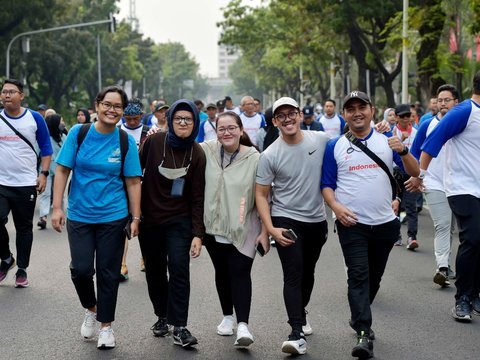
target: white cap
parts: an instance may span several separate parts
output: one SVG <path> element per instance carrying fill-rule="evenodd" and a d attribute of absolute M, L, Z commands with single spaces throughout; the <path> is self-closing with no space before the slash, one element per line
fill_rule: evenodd
<path fill-rule="evenodd" d="M 272 113 L 275 114 L 276 110 L 280 107 L 286 105 L 293 106 L 291 107 L 299 108 L 299 106 L 297 102 L 293 99 L 289 97 L 283 97 L 275 101 L 272 107 Z"/>

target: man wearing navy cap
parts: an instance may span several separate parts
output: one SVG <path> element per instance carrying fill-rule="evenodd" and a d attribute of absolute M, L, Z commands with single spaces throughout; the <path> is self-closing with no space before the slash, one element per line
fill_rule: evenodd
<path fill-rule="evenodd" d="M 315 119 L 315 115 L 313 106 L 306 105 L 303 109 L 303 122 L 300 124 L 300 128 L 303 130 L 324 131 L 322 124 L 316 121 L 314 121 Z"/>

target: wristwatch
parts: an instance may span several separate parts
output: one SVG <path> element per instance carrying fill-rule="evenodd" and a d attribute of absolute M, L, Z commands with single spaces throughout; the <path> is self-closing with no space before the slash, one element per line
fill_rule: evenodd
<path fill-rule="evenodd" d="M 39 172 L 46 177 L 50 176 L 49 175 L 49 171 L 48 170 L 44 171 L 43 170 Z"/>
<path fill-rule="evenodd" d="M 426 170 L 422 169 L 420 169 L 420 173 L 418 177 L 421 181 L 422 180 L 425 178 L 426 174 Z"/>
<path fill-rule="evenodd" d="M 400 152 L 398 152 L 399 157 L 400 156 L 404 156 L 408 154 L 409 152 L 409 148 L 406 146 L 404 146 L 403 150 Z"/>

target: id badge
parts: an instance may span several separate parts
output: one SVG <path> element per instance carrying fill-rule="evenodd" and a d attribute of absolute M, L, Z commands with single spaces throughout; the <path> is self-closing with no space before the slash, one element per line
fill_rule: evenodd
<path fill-rule="evenodd" d="M 174 197 L 181 197 L 183 194 L 184 186 L 185 182 L 185 178 L 181 177 L 181 178 L 174 179 L 172 183 L 171 196 Z"/>

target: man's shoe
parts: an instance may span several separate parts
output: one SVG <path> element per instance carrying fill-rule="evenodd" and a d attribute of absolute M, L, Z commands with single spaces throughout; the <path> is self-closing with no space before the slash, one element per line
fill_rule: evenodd
<path fill-rule="evenodd" d="M 409 250 L 413 250 L 412 251 L 418 248 L 419 246 L 417 240 L 410 237 L 409 237 L 407 241 L 407 247 L 405 247 Z"/>
<path fill-rule="evenodd" d="M 41 217 L 37 223 L 37 226 L 42 230 L 46 229 L 47 224 L 46 219 L 42 217 L 42 219 Z"/>
<path fill-rule="evenodd" d="M 457 300 L 455 305 L 452 309 L 452 315 L 457 321 L 462 322 L 471 322 L 472 320 L 471 316 L 472 308 L 471 303 L 468 297 L 464 295 Z"/>
<path fill-rule="evenodd" d="M 473 313 L 476 315 L 480 315 L 480 297 L 478 296 L 474 298 L 472 302 Z"/>
<path fill-rule="evenodd" d="M 375 341 L 375 334 L 373 330 L 374 329 L 370 329 L 369 336 L 368 334 L 369 339 L 373 341 L 374 339 Z M 351 318 L 349 321 L 349 326 L 355 331 L 357 331 L 353 328 L 353 324 Z"/>
<path fill-rule="evenodd" d="M 15 287 L 18 288 L 25 288 L 29 286 L 29 282 L 28 280 L 26 271 L 23 269 L 18 269 L 15 276 Z"/>
<path fill-rule="evenodd" d="M 442 287 L 449 286 L 450 284 L 448 274 L 448 268 L 446 267 L 440 267 L 436 272 L 433 278 L 433 282 L 441 286 Z"/>
<path fill-rule="evenodd" d="M 373 344 L 368 335 L 363 331 L 361 331 L 357 336 L 357 343 L 353 349 L 351 355 L 360 359 L 367 359 L 373 357 Z"/>
<path fill-rule="evenodd" d="M 126 264 L 122 264 L 121 267 L 120 281 L 123 282 L 128 280 L 129 278 L 128 273 L 128 269 Z"/>
<path fill-rule="evenodd" d="M 288 340 L 283 342 L 282 347 L 282 352 L 297 355 L 305 354 L 307 349 L 307 344 L 304 333 L 297 330 L 292 330 L 291 334 L 289 335 Z"/>
<path fill-rule="evenodd" d="M 0 263 L 0 282 L 1 282 L 6 278 L 8 273 L 16 264 L 14 257 L 11 254 L 11 258 L 10 262 L 3 260 Z"/>
<path fill-rule="evenodd" d="M 237 337 L 234 346 L 241 347 L 246 347 L 252 344 L 254 341 L 252 334 L 250 333 L 246 324 L 242 322 L 238 324 L 237 331 Z"/>
<path fill-rule="evenodd" d="M 164 337 L 169 334 L 169 330 L 166 318 L 159 318 L 158 320 L 151 328 L 155 337 Z"/>
<path fill-rule="evenodd" d="M 224 317 L 222 321 L 217 327 L 217 334 L 223 336 L 229 336 L 233 335 L 234 321 L 234 319 L 232 315 L 228 315 Z"/>
<path fill-rule="evenodd" d="M 85 309 L 85 313 L 84 320 L 81 327 L 81 334 L 83 338 L 87 339 L 91 339 L 94 337 L 98 330 L 97 328 L 96 313 L 92 312 L 87 309 Z"/>
<path fill-rule="evenodd" d="M 193 336 L 187 328 L 183 327 L 175 327 L 173 332 L 173 336 L 174 344 L 177 345 L 184 347 L 189 347 L 198 344 L 198 343 L 197 339 Z"/>
<path fill-rule="evenodd" d="M 113 329 L 109 326 L 100 329 L 99 334 L 97 348 L 100 349 L 110 349 L 114 348 L 116 344 Z"/>

